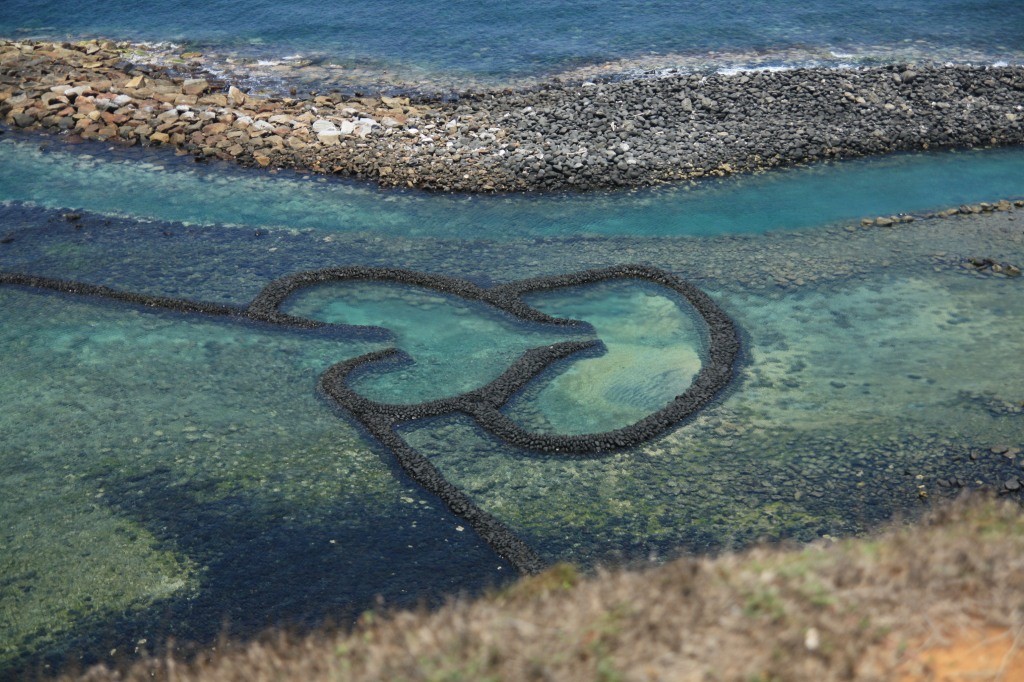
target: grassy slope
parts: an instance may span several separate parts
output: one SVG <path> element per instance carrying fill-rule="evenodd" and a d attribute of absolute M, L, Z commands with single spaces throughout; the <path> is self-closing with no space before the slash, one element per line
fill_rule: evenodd
<path fill-rule="evenodd" d="M 272 634 L 260 642 L 238 645 L 190 665 L 165 659 L 144 660 L 127 671 L 91 670 L 83 679 L 266 680 L 517 680 L 521 679 L 622 680 L 728 680 L 943 679 L 935 670 L 950 665 L 925 653 L 928 649 L 963 659 L 989 657 L 970 662 L 1008 680 L 1024 672 L 1024 657 L 1004 656 L 1024 624 L 1024 516 L 1018 503 L 972 499 L 941 508 L 916 526 L 895 525 L 875 537 L 793 549 L 765 548 L 714 558 L 684 559 L 646 570 L 609 572 L 583 579 L 569 566 L 559 566 L 478 601 L 456 601 L 433 613 L 366 614 L 354 631 L 295 638 Z M 971 648 L 949 647 L 967 636 Z M 987 649 L 977 647 L 982 635 L 990 637 Z"/>

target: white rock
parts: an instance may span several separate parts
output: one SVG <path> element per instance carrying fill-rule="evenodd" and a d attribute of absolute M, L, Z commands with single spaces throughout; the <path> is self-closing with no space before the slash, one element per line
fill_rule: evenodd
<path fill-rule="evenodd" d="M 340 144 L 341 133 L 336 129 L 331 129 L 318 132 L 317 136 L 320 142 L 328 146 L 332 146 Z"/>
<path fill-rule="evenodd" d="M 355 130 L 356 126 L 355 122 L 348 120 L 341 122 L 340 126 L 339 131 L 342 135 L 351 135 Z"/>
<path fill-rule="evenodd" d="M 313 122 L 312 126 L 312 130 L 317 133 L 338 130 L 334 122 L 324 119 L 320 119 Z"/>
<path fill-rule="evenodd" d="M 274 125 L 265 120 L 257 120 L 253 122 L 252 126 L 255 130 L 266 131 L 272 131 L 275 127 Z"/>

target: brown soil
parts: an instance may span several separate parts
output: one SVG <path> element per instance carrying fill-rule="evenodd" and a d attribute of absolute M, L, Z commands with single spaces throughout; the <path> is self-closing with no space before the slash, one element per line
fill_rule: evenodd
<path fill-rule="evenodd" d="M 971 627 L 956 632 L 953 636 L 937 641 L 935 636 L 929 637 L 907 651 L 906 660 L 897 667 L 898 681 L 903 682 L 966 682 L 982 680 L 1005 682 L 1024 680 L 1024 631 L 1020 628 L 1006 628 L 994 627 L 978 622 Z"/>

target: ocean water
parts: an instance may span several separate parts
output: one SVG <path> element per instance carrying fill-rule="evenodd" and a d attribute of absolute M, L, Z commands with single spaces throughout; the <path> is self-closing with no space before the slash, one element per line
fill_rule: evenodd
<path fill-rule="evenodd" d="M 1024 265 L 1024 216 L 1001 220 L 962 216 L 885 227 L 861 227 L 860 217 L 919 213 L 980 201 L 1024 198 L 1024 150 L 1012 149 L 903 154 L 632 192 L 486 197 L 429 195 L 290 173 L 267 173 L 176 158 L 155 150 L 117 149 L 7 131 L 0 135 L 0 269 L 148 294 L 244 307 L 276 278 L 311 269 L 344 266 L 404 268 L 462 279 L 482 287 L 633 262 L 662 269 L 697 285 L 733 319 L 743 347 L 731 385 L 700 413 L 634 447 L 580 457 L 513 447 L 461 412 L 396 423 L 397 437 L 545 562 L 637 564 L 776 540 L 806 541 L 868 532 L 894 516 L 911 518 L 967 486 L 997 488 L 1024 476 L 1020 460 L 998 452 L 1024 445 L 1024 373 L 1013 371 L 1024 349 L 1024 279 L 979 273 L 963 265 L 970 257 Z M 46 664 L 131 658 L 174 637 L 183 652 L 210 646 L 222 631 L 248 638 L 275 624 L 304 629 L 330 619 L 346 624 L 367 608 L 437 604 L 454 593 L 475 593 L 513 578 L 516 569 L 399 466 L 394 453 L 319 390 L 320 377 L 336 363 L 393 347 L 405 361 L 367 365 L 348 379 L 357 394 L 382 402 L 408 405 L 458 395 L 491 382 L 528 350 L 566 341 L 600 342 L 547 367 L 498 408 L 512 422 L 536 434 L 586 434 L 629 426 L 684 393 L 709 357 L 707 329 L 679 293 L 644 280 L 624 279 L 527 294 L 524 303 L 580 326 L 527 322 L 486 303 L 415 286 L 359 281 L 302 288 L 283 302 L 284 311 L 320 321 L 385 327 L 389 334 L 372 339 L 333 330 L 304 330 L 21 286 L 0 285 L 0 677 Z M 494 86 L 560 74 L 584 78 L 666 68 L 713 69 L 947 61 L 1024 63 L 1024 5 L 1015 1 L 783 2 L 452 3 L 206 2 L 187 9 L 150 1 L 94 5 L 8 0 L 0 4 L 0 36 L 172 41 L 204 53 L 208 69 L 251 72 L 269 88 L 295 81 L 354 89 Z"/>
<path fill-rule="evenodd" d="M 744 546 L 759 539 L 810 539 L 867 532 L 895 514 L 911 517 L 963 487 L 996 486 L 1024 475 L 1017 462 L 990 449 L 1024 445 L 1024 375 L 1007 371 L 1022 354 L 1023 280 L 975 273 L 962 266 L 970 256 L 1024 263 L 1024 219 L 994 223 L 966 216 L 879 228 L 862 228 L 857 217 L 1024 196 L 1022 151 L 1016 149 L 912 155 L 821 166 L 666 190 L 578 196 L 453 197 L 378 190 L 353 183 L 254 172 L 90 145 L 63 148 L 46 139 L 7 134 L 0 143 L 0 268 L 156 295 L 245 306 L 272 280 L 302 270 L 350 265 L 406 268 L 465 279 L 481 286 L 633 262 L 663 268 L 699 286 L 734 319 L 744 343 L 735 381 L 717 401 L 686 422 L 636 447 L 582 458 L 513 448 L 460 413 L 399 423 L 399 437 L 546 562 L 633 563 Z M 706 333 L 690 306 L 670 289 L 630 279 L 528 294 L 525 302 L 550 315 L 587 322 L 576 328 L 525 322 L 485 304 L 419 287 L 359 282 L 305 288 L 286 299 L 283 310 L 312 319 L 386 327 L 391 335 L 376 340 L 169 312 L 106 299 L 0 285 L 0 519 L 0 669 L 132 655 L 166 640 L 209 644 L 223 628 L 242 637 L 277 623 L 297 627 L 353 616 L 380 603 L 408 606 L 504 582 L 516 572 L 458 517 L 404 473 L 390 452 L 318 391 L 319 376 L 337 362 L 392 347 L 406 353 L 406 363 L 366 367 L 349 381 L 358 394 L 383 402 L 409 404 L 460 394 L 493 380 L 527 349 L 564 341 L 598 339 L 601 347 L 563 359 L 532 380 L 500 409 L 523 428 L 538 434 L 584 434 L 630 425 L 685 391 L 708 354 Z"/>
<path fill-rule="evenodd" d="M 325 0 L 290 2 L 212 0 L 187 8 L 152 0 L 117 1 L 87 6 L 55 0 L 8 0 L 0 6 L 0 35 L 59 37 L 99 36 L 149 42 L 173 41 L 199 51 L 265 65 L 267 79 L 286 76 L 294 65 L 339 67 L 331 72 L 349 85 L 394 82 L 423 86 L 434 81 L 458 85 L 491 84 L 605 65 L 614 73 L 635 68 L 727 68 L 747 66 L 849 65 L 922 60 L 1019 63 L 1024 57 L 1024 7 L 1015 0 L 861 0 L 841 3 L 809 2 L 798 0 L 743 0 L 729 4 L 670 0 L 560 2 L 551 0 L 485 4 L 438 0 L 411 3 L 393 0 L 356 4 Z"/>

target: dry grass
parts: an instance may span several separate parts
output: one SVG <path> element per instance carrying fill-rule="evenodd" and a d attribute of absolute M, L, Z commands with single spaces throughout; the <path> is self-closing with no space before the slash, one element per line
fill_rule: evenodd
<path fill-rule="evenodd" d="M 921 658 L 922 651 L 948 645 L 964 632 L 1019 632 L 1024 621 L 1024 517 L 1019 504 L 973 499 L 946 506 L 915 526 L 894 526 L 875 537 L 790 550 L 765 548 L 718 558 L 685 559 L 647 570 L 609 572 L 583 579 L 569 566 L 559 566 L 480 600 L 454 602 L 435 612 L 365 616 L 353 631 L 295 638 L 282 635 L 188 663 L 151 658 L 119 672 L 97 667 L 78 679 L 91 680 L 495 680 L 836 680 L 941 679 Z"/>

